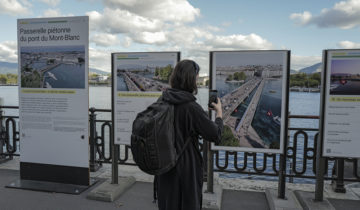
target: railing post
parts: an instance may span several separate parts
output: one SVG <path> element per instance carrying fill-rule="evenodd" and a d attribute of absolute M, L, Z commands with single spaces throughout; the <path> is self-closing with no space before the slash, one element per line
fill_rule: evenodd
<path fill-rule="evenodd" d="M 214 192 L 213 187 L 213 172 L 214 174 L 213 166 L 214 168 L 213 161 L 213 152 L 211 150 L 211 143 L 206 144 L 208 145 L 206 149 L 207 149 L 207 167 L 207 191 L 208 193 L 212 193 Z"/>
<path fill-rule="evenodd" d="M 344 187 L 344 158 L 341 158 L 336 160 L 336 178 L 337 178 L 333 183 L 333 190 L 338 193 L 346 193 L 346 189 Z"/>
<path fill-rule="evenodd" d="M 95 108 L 91 107 L 89 111 L 90 111 L 89 119 L 90 123 L 90 137 L 89 141 L 90 145 L 90 171 L 93 172 L 97 171 L 101 166 L 101 165 L 96 162 L 96 123 L 96 119 Z"/>
<path fill-rule="evenodd" d="M 202 149 L 203 157 L 203 166 L 204 164 L 203 173 L 204 173 L 203 176 L 203 181 L 206 182 L 207 182 L 208 174 L 208 164 L 207 166 L 208 162 L 208 145 L 209 143 L 205 140 L 203 140 L 203 145 Z"/>
<path fill-rule="evenodd" d="M 3 100 L 4 99 L 0 98 L 0 161 L 4 159 L 3 155 L 2 157 L 3 152 L 4 142 L 3 136 L 5 135 L 2 133 L 6 131 L 4 131 L 3 122 L 3 111 L 1 107 L 2 105 L 3 107 Z"/>
<path fill-rule="evenodd" d="M 285 131 L 284 139 L 283 154 L 280 154 L 279 159 L 279 172 L 278 191 L 278 198 L 283 199 L 285 199 L 286 189 L 286 169 L 287 145 L 288 145 L 287 142 L 288 142 L 290 137 L 287 131 Z M 289 118 L 287 118 L 285 124 L 286 122 L 286 129 L 288 129 L 290 124 L 290 122 Z M 288 112 L 288 116 L 290 116 L 290 112 Z"/>
<path fill-rule="evenodd" d="M 112 184 L 118 184 L 118 165 L 119 149 L 119 145 L 115 144 L 114 137 L 115 127 L 114 129 L 114 124 L 112 124 L 111 129 L 111 140 L 110 138 L 111 144 L 110 143 L 111 149 L 110 147 L 111 151 L 112 167 Z"/>
<path fill-rule="evenodd" d="M 112 184 L 118 184 L 118 163 L 119 145 L 113 144 L 112 145 Z"/>
<path fill-rule="evenodd" d="M 321 157 L 322 144 L 321 143 L 321 135 L 318 135 L 318 138 L 316 139 L 317 143 L 316 150 L 316 175 L 315 194 L 315 201 L 319 201 L 319 202 L 323 201 L 324 182 L 324 174 L 325 158 Z"/>
<path fill-rule="evenodd" d="M 285 199 L 286 183 L 286 154 L 280 154 L 279 167 L 279 174 L 278 191 L 278 198 Z"/>

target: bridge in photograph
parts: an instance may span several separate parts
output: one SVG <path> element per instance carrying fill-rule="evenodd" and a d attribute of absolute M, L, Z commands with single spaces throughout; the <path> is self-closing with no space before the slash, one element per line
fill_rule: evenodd
<path fill-rule="evenodd" d="M 122 74 L 128 87 L 129 91 L 162 91 L 169 87 L 169 85 L 162 83 L 152 79 L 141 76 L 141 75 L 129 72 L 123 72 L 119 74 Z"/>
<path fill-rule="evenodd" d="M 255 114 L 266 79 L 260 79 L 257 78 L 250 80 L 237 89 L 226 95 L 222 98 L 224 117 L 224 123 L 230 127 L 235 137 L 240 140 L 240 146 L 260 148 L 265 148 L 266 146 L 261 139 L 255 130 L 251 125 Z M 240 120 L 237 117 L 231 116 L 231 113 L 254 91 L 256 91 L 253 96 L 245 112 Z"/>
<path fill-rule="evenodd" d="M 62 63 L 53 63 L 55 64 L 47 65 L 42 69 L 39 71 L 43 74 L 42 75 L 48 71 L 51 70 L 56 67 L 60 65 Z"/>

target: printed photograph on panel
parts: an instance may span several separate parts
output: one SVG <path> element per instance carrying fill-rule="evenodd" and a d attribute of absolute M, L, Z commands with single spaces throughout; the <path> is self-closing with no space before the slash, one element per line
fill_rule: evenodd
<path fill-rule="evenodd" d="M 37 46 L 35 47 L 20 47 L 21 79 L 21 88 L 60 88 L 81 89 L 85 88 L 85 46 Z"/>
<path fill-rule="evenodd" d="M 330 95 L 360 95 L 360 60 L 358 59 L 354 60 L 348 59 L 344 59 L 340 60 L 332 60 L 331 62 L 330 91 Z"/>
<path fill-rule="evenodd" d="M 124 56 L 124 58 L 118 58 L 117 73 L 117 91 L 162 91 L 170 87 L 169 82 L 169 78 L 174 68 L 174 60 L 150 59 L 142 59 L 140 55 L 133 54 L 135 55 L 131 59 L 127 56 Z"/>
<path fill-rule="evenodd" d="M 222 104 L 223 109 L 224 131 L 220 146 L 243 147 L 251 148 L 278 149 L 280 148 L 282 92 L 282 84 L 283 74 L 285 67 L 283 66 L 285 53 L 274 52 L 220 52 L 215 54 L 215 58 L 216 78 L 216 85 Z"/>

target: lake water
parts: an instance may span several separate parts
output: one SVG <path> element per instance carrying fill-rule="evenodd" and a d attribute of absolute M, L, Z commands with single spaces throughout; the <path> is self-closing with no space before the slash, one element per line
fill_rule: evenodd
<path fill-rule="evenodd" d="M 320 97 L 320 93 L 290 92 L 289 105 L 289 113 L 295 115 L 319 115 Z M 111 87 L 90 87 L 89 90 L 89 106 L 92 107 L 104 109 L 111 109 Z M 4 99 L 5 105 L 18 106 L 18 86 L 0 86 L 0 97 Z M 318 128 L 318 120 L 300 119 L 291 119 L 290 123 L 290 127 L 314 128 Z M 208 100 L 207 89 L 200 89 L 197 98 L 198 103 L 206 110 Z M 297 164 L 296 168 L 302 169 L 302 161 L 303 149 L 301 145 L 303 145 L 304 138 L 298 138 L 297 158 L 296 162 Z M 97 119 L 110 119 L 110 113 L 97 114 Z M 312 148 L 315 132 L 309 132 L 309 146 Z M 222 173 L 221 177 L 234 177 L 245 176 L 232 173 Z M 5 115 L 18 115 L 18 110 L 6 110 Z M 220 163 L 224 163 L 225 157 L 224 152 L 220 152 Z M 308 161 L 307 166 L 308 170 L 307 174 L 311 175 L 310 169 L 312 165 L 312 161 Z M 313 180 L 299 179 L 298 182 L 305 183 L 303 182 L 313 183 Z M 230 159 L 229 163 L 229 167 L 233 167 L 234 161 Z M 266 177 L 266 179 L 277 180 L 277 177 Z M 242 155 L 238 160 L 239 163 L 243 163 Z M 258 162 L 263 161 L 259 154 Z M 250 157 L 248 165 L 251 165 L 252 161 Z M 268 160 L 268 165 L 271 166 L 271 159 Z M 288 143 L 292 146 L 292 140 Z M 290 132 L 291 136 L 295 132 Z M 263 175 L 258 177 L 263 178 Z M 271 170 L 268 166 L 269 170 L 271 173 Z"/>
<path fill-rule="evenodd" d="M 84 74 L 85 68 L 83 64 L 61 64 L 56 67 L 52 69 L 45 73 L 45 85 L 47 81 L 53 88 L 84 88 L 85 86 L 84 78 L 85 76 Z M 49 73 L 53 74 L 54 76 L 55 77 L 50 77 Z"/>

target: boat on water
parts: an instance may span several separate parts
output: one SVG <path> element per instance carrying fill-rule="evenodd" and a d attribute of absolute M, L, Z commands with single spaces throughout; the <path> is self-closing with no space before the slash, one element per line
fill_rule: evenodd
<path fill-rule="evenodd" d="M 270 117 L 272 122 L 279 126 L 281 125 L 281 117 L 277 116 L 274 116 L 270 108 L 266 113 L 266 116 Z"/>
<path fill-rule="evenodd" d="M 269 90 L 269 93 L 276 93 L 276 90 Z"/>
<path fill-rule="evenodd" d="M 55 80 L 57 80 L 57 79 L 53 73 L 49 72 L 47 72 L 49 77 Z"/>
<path fill-rule="evenodd" d="M 280 126 L 281 124 L 281 118 L 282 117 L 276 116 L 272 118 L 272 120 L 276 125 Z"/>
<path fill-rule="evenodd" d="M 334 90 L 335 89 L 339 86 L 341 85 L 339 84 L 334 83 L 330 84 L 330 90 Z"/>
<path fill-rule="evenodd" d="M 47 82 L 45 82 L 45 84 L 44 88 L 52 88 L 52 86 Z"/>

